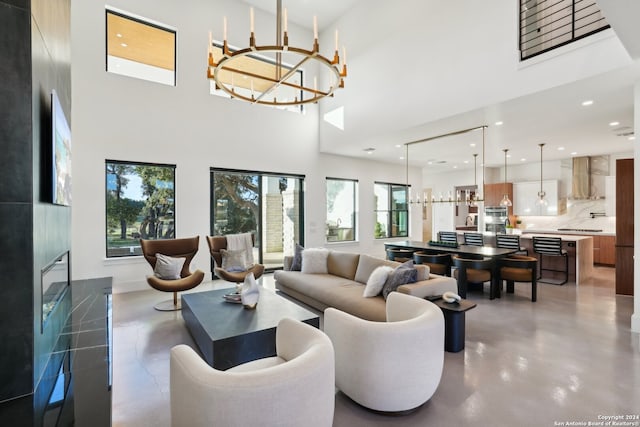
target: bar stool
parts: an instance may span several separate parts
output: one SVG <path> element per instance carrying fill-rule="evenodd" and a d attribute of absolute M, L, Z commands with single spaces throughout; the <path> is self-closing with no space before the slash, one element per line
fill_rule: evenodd
<path fill-rule="evenodd" d="M 487 281 L 491 281 L 490 294 L 490 299 L 494 299 L 496 295 L 496 290 L 497 284 L 493 276 L 494 263 L 492 259 L 482 257 L 478 259 L 462 258 L 455 254 L 452 258 L 452 262 L 455 268 L 454 276 L 457 280 L 458 289 L 458 293 L 462 298 L 466 298 L 468 283 L 475 283 L 482 284 Z"/>
<path fill-rule="evenodd" d="M 568 252 L 562 249 L 562 239 L 559 237 L 539 237 L 533 236 L 533 252 L 539 255 L 540 263 L 540 272 L 537 278 L 539 282 L 562 285 L 568 282 L 569 268 Z M 544 257 L 564 257 L 564 269 L 543 268 L 543 261 Z M 542 272 L 545 271 L 560 272 L 564 274 L 564 280 L 558 282 L 558 280 L 548 279 L 542 280 Z"/>
<path fill-rule="evenodd" d="M 451 270 L 452 262 L 450 254 L 430 254 L 422 251 L 418 251 L 413 254 L 413 259 L 415 264 L 423 264 L 428 265 L 431 273 L 451 277 Z"/>
<path fill-rule="evenodd" d="M 484 238 L 483 234 L 479 233 L 475 233 L 465 232 L 464 235 L 464 244 L 467 245 L 480 246 L 484 246 Z"/>
<path fill-rule="evenodd" d="M 534 302 L 537 300 L 537 259 L 533 257 L 521 255 L 511 255 L 507 257 L 503 258 L 498 261 L 500 266 L 500 282 L 499 286 L 502 287 L 502 282 L 504 279 L 507 283 L 507 293 L 514 293 L 514 282 L 530 282 L 532 286 L 531 297 L 531 301 Z"/>
<path fill-rule="evenodd" d="M 386 248 L 387 259 L 393 261 L 400 262 L 402 263 L 413 259 L 413 254 L 415 251 L 409 249 L 393 248 Z"/>
<path fill-rule="evenodd" d="M 496 234 L 496 248 L 514 249 L 518 251 L 518 254 L 528 255 L 528 250 L 520 246 L 520 238 L 518 235 Z"/>
<path fill-rule="evenodd" d="M 444 242 L 456 243 L 457 245 L 457 233 L 455 232 L 445 231 L 441 231 L 439 232 L 438 233 L 438 240 Z"/>

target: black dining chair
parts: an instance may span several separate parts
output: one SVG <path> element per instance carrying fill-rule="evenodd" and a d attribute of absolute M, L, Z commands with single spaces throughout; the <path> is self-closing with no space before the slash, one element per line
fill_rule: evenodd
<path fill-rule="evenodd" d="M 451 277 L 451 270 L 452 262 L 450 254 L 431 254 L 421 251 L 413 253 L 413 259 L 415 264 L 424 264 L 429 266 L 430 273 Z"/>
<path fill-rule="evenodd" d="M 386 248 L 387 259 L 391 261 L 401 262 L 402 263 L 413 259 L 413 254 L 415 250 L 406 249 L 398 248 Z"/>
<path fill-rule="evenodd" d="M 528 255 L 528 250 L 520 246 L 520 237 L 517 235 L 500 234 L 496 234 L 496 248 L 512 249 L 517 250 L 516 254 Z"/>
<path fill-rule="evenodd" d="M 538 278 L 538 282 L 562 285 L 568 282 L 569 268 L 568 252 L 562 249 L 562 239 L 559 237 L 541 237 L 533 236 L 533 252 L 539 255 L 540 267 Z M 546 257 L 564 257 L 564 269 L 543 268 L 543 260 Z M 564 279 L 560 281 L 551 279 L 543 279 L 542 277 L 543 271 L 559 272 L 563 273 Z"/>
<path fill-rule="evenodd" d="M 507 293 L 514 293 L 514 282 L 530 282 L 532 287 L 531 290 L 531 301 L 534 302 L 537 300 L 537 259 L 534 257 L 514 254 L 504 258 L 499 259 L 500 271 L 500 278 L 501 282 L 498 287 L 502 287 L 502 281 L 507 281 Z"/>
<path fill-rule="evenodd" d="M 440 231 L 439 233 L 438 231 L 438 241 L 453 243 L 457 243 L 457 232 L 444 231 Z"/>
<path fill-rule="evenodd" d="M 490 258 L 479 257 L 478 259 L 474 259 L 469 255 L 465 255 L 465 259 L 455 254 L 452 258 L 453 266 L 457 268 L 454 271 L 454 277 L 456 278 L 458 287 L 458 293 L 462 298 L 466 298 L 467 291 L 469 283 L 482 285 L 486 282 L 491 282 L 490 291 L 490 299 L 494 299 L 497 295 L 496 282 L 493 278 L 492 272 L 494 267 L 494 261 Z"/>
<path fill-rule="evenodd" d="M 484 246 L 484 238 L 483 234 L 479 233 L 475 233 L 465 232 L 464 235 L 464 241 L 465 245 L 480 246 Z"/>

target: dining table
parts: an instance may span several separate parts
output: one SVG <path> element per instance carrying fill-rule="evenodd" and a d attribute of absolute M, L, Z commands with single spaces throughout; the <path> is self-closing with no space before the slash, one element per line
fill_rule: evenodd
<path fill-rule="evenodd" d="M 516 253 L 518 249 L 499 248 L 491 246 L 480 246 L 459 244 L 454 246 L 443 246 L 427 242 L 407 240 L 405 241 L 398 241 L 385 243 L 385 251 L 390 248 L 406 249 L 413 251 L 424 251 L 431 254 L 438 254 L 447 253 L 457 255 L 467 255 L 475 258 L 480 257 L 491 261 L 491 283 L 490 300 L 501 296 L 501 287 L 500 269 L 498 260 L 503 257 Z M 466 277 L 466 273 L 458 276 Z M 459 282 L 459 292 L 461 286 Z"/>

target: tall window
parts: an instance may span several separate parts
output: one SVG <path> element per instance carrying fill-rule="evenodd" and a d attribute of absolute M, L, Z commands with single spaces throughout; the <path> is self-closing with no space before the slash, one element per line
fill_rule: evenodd
<path fill-rule="evenodd" d="M 374 186 L 376 222 L 374 233 L 374 238 L 404 237 L 408 237 L 408 206 L 407 201 L 408 189 L 407 185 L 375 182 Z"/>
<path fill-rule="evenodd" d="M 303 205 L 303 176 L 251 171 L 243 171 L 223 169 L 211 169 L 211 219 L 210 234 L 215 235 L 223 235 L 249 232 L 255 235 L 254 259 L 270 270 L 281 268 L 283 264 L 283 255 L 294 255 L 295 243 L 304 244 Z"/>
<path fill-rule="evenodd" d="M 355 241 L 356 229 L 355 231 L 357 181 L 353 180 L 334 178 L 326 178 L 326 204 L 327 208 L 326 219 L 326 242 Z"/>
<path fill-rule="evenodd" d="M 134 256 L 142 254 L 138 239 L 170 239 L 175 238 L 175 165 L 149 164 L 107 160 L 105 169 L 106 179 L 105 193 L 106 197 L 106 257 Z"/>
<path fill-rule="evenodd" d="M 106 9 L 106 70 L 110 72 L 173 86 L 176 86 L 176 30 L 164 25 L 114 9 Z"/>

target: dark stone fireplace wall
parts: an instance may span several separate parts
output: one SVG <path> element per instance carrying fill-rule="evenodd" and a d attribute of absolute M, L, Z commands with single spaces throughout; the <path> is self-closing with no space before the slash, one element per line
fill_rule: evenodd
<path fill-rule="evenodd" d="M 41 326 L 41 270 L 64 252 L 71 250 L 71 208 L 50 204 L 51 89 L 55 89 L 71 126 L 70 0 L 0 0 L 0 126 L 0 305 L 0 402 L 32 396 L 40 379 L 68 315 L 68 300 L 59 305 L 42 331 Z"/>

